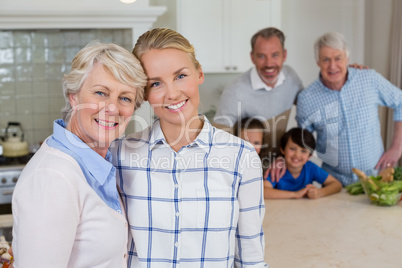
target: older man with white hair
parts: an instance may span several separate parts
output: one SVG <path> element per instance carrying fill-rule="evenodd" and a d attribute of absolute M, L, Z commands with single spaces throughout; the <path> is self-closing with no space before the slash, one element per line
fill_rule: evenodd
<path fill-rule="evenodd" d="M 402 155 L 402 90 L 395 86 L 374 70 L 361 70 L 348 67 L 349 57 L 349 50 L 344 36 L 339 33 L 331 32 L 320 37 L 315 44 L 315 57 L 320 70 L 319 78 L 298 95 L 297 114 L 296 118 L 300 126 L 317 134 L 317 154 L 323 161 L 322 168 L 338 179 L 345 186 L 358 180 L 352 172 L 352 168 L 357 168 L 368 174 L 375 174 L 375 170 L 394 165 Z M 394 110 L 395 127 L 393 141 L 391 146 L 385 153 L 380 131 L 380 122 L 378 114 L 378 106 L 386 106 Z"/>

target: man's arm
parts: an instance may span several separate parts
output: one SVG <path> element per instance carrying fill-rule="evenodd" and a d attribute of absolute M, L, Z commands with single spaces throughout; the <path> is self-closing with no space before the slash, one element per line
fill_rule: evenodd
<path fill-rule="evenodd" d="M 264 179 L 268 178 L 269 175 L 271 175 L 272 180 L 275 182 L 279 182 L 280 178 L 282 178 L 286 172 L 286 164 L 284 158 L 281 156 L 276 157 L 271 164 L 264 173 Z"/>
<path fill-rule="evenodd" d="M 402 154 L 402 121 L 395 121 L 394 127 L 394 131 L 393 140 L 391 146 L 381 157 L 376 166 L 376 169 L 383 169 L 388 166 L 394 166 L 394 165 L 400 158 Z"/>
<path fill-rule="evenodd" d="M 374 71 L 373 70 L 376 81 L 379 96 L 381 101 L 380 105 L 386 106 L 393 109 L 393 118 L 395 122 L 394 127 L 394 133 L 393 140 L 391 146 L 381 157 L 376 166 L 377 169 L 384 169 L 387 165 L 392 166 L 398 161 L 401 156 L 402 152 L 402 90 L 394 85 L 380 74 Z"/>

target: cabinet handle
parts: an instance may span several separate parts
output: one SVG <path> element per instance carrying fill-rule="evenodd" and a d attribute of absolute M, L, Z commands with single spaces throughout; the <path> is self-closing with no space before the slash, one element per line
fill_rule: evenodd
<path fill-rule="evenodd" d="M 237 70 L 237 66 L 233 66 L 233 70 Z"/>
<path fill-rule="evenodd" d="M 227 67 L 226 65 L 225 70 L 229 71 L 231 69 L 228 65 Z"/>
<path fill-rule="evenodd" d="M 13 193 L 13 189 L 9 190 L 3 190 L 2 193 L 4 195 L 12 195 Z"/>

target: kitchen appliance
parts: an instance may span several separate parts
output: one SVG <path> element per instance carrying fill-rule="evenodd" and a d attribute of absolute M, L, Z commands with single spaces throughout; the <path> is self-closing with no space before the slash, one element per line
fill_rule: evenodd
<path fill-rule="evenodd" d="M 28 145 L 27 141 L 24 140 L 24 132 L 20 123 L 18 122 L 8 122 L 8 124 L 5 130 L 5 136 L 3 139 L 2 146 L 3 156 L 8 157 L 19 157 L 23 156 L 28 155 L 29 152 Z"/>
<path fill-rule="evenodd" d="M 0 214 L 11 214 L 11 201 L 14 188 L 22 171 L 26 164 L 34 154 L 29 153 L 23 156 L 17 157 L 10 157 L 0 156 Z"/>

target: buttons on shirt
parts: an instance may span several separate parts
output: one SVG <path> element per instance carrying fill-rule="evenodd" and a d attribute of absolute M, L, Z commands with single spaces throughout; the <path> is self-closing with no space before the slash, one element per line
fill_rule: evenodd
<path fill-rule="evenodd" d="M 179 243 L 177 242 L 173 245 L 177 248 L 179 245 Z"/>
<path fill-rule="evenodd" d="M 176 183 L 174 186 L 175 189 L 178 189 L 179 187 L 178 183 L 177 185 Z"/>
<path fill-rule="evenodd" d="M 176 217 L 179 217 L 180 215 L 179 211 L 178 213 L 177 211 L 175 214 Z"/>
<path fill-rule="evenodd" d="M 184 161 L 183 157 L 177 155 L 178 156 L 175 156 L 176 166 L 177 170 L 178 168 L 179 170 L 184 168 Z"/>

